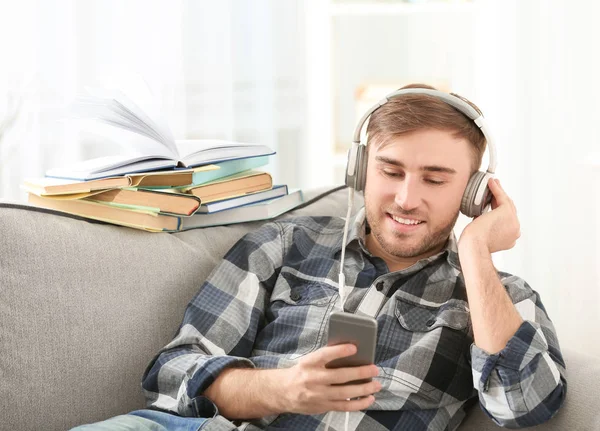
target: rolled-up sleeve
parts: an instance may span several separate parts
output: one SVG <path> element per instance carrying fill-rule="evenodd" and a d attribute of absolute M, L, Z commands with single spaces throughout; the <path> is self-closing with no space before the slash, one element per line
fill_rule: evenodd
<path fill-rule="evenodd" d="M 543 423 L 555 415 L 565 399 L 567 386 L 566 375 L 566 367 L 560 349 L 555 330 L 537 293 L 518 277 L 511 276 L 501 279 L 524 321 L 501 352 L 490 354 L 472 343 L 471 350 L 471 362 L 475 389 L 478 389 L 480 405 L 484 412 L 498 425 L 509 428 L 523 428 Z"/>
<path fill-rule="evenodd" d="M 264 310 L 282 262 L 282 230 L 278 224 L 270 223 L 242 238 L 226 255 L 223 260 L 211 274 L 188 305 L 181 325 L 174 339 L 162 349 L 149 365 L 143 376 L 142 385 L 149 407 L 170 411 L 183 416 L 194 416 L 211 417 L 217 413 L 215 405 L 202 395 L 224 369 L 231 367 L 254 368 L 254 363 L 249 360 L 257 333 L 264 324 Z"/>

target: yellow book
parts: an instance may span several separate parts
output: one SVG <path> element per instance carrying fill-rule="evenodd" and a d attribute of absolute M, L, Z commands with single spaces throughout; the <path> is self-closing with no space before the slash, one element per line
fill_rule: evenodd
<path fill-rule="evenodd" d="M 152 208 L 161 213 L 185 216 L 189 216 L 195 213 L 201 205 L 201 199 L 193 195 L 185 194 L 177 194 L 169 191 L 134 189 L 119 189 L 115 190 L 111 190 L 91 195 L 86 198 L 87 201 L 102 202 L 117 205 L 125 205 L 135 207 L 147 207 Z"/>
<path fill-rule="evenodd" d="M 192 184 L 194 170 L 190 170 L 148 172 L 86 181 L 82 181 L 59 178 L 45 177 L 25 180 L 24 187 L 26 190 L 39 196 L 88 193 L 100 190 L 106 190 L 124 187 L 178 187 Z"/>
<path fill-rule="evenodd" d="M 181 190 L 194 195 L 201 199 L 202 204 L 231 198 L 245 195 L 250 193 L 254 193 L 271 189 L 273 185 L 272 178 L 269 173 L 256 171 L 251 170 L 238 174 L 227 177 L 208 183 L 202 185 L 182 188 Z"/>
<path fill-rule="evenodd" d="M 31 193 L 29 195 L 29 203 L 36 206 L 63 212 L 105 222 L 156 232 L 169 232 L 178 231 L 180 226 L 180 218 L 166 215 L 161 215 L 151 211 L 133 210 L 120 208 L 101 203 L 93 202 L 85 200 L 60 200 L 41 197 Z"/>

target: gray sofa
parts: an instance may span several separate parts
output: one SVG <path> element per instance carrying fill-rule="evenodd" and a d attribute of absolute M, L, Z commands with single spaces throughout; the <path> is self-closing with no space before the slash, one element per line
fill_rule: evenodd
<path fill-rule="evenodd" d="M 84 220 L 22 205 L 1 202 L 0 207 L 0 430 L 65 430 L 77 424 L 89 423 L 143 407 L 144 403 L 140 388 L 140 378 L 151 357 L 174 336 L 186 305 L 209 272 L 235 241 L 260 223 L 252 223 L 195 230 L 176 234 L 156 234 Z M 600 430 L 600 363 L 598 359 L 565 350 L 569 376 L 569 385 L 566 405 L 553 420 L 535 429 L 563 431 L 578 430 Z M 306 207 L 289 213 L 285 217 L 301 214 L 345 215 L 346 191 L 338 191 Z M 498 429 L 478 408 L 473 407 L 460 431 Z"/>

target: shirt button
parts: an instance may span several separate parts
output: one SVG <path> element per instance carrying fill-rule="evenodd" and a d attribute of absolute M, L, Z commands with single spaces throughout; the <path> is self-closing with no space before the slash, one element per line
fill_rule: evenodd
<path fill-rule="evenodd" d="M 433 326 L 434 322 L 435 324 L 435 319 L 431 318 L 433 319 L 429 319 L 426 323 L 427 327 L 429 327 Z"/>
<path fill-rule="evenodd" d="M 381 281 L 377 283 L 376 287 L 377 291 L 382 291 L 384 287 L 384 283 L 385 282 Z"/>
<path fill-rule="evenodd" d="M 301 295 L 297 292 L 292 292 L 290 295 L 291 300 L 295 302 L 296 302 L 301 299 Z"/>

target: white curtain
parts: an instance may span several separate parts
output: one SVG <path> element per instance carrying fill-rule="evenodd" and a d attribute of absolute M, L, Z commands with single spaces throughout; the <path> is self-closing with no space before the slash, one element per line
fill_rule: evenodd
<path fill-rule="evenodd" d="M 494 126 L 499 156 L 498 175 L 517 205 L 522 226 L 522 236 L 514 250 L 500 254 L 498 261 L 501 269 L 523 276 L 540 295 L 558 330 L 561 344 L 575 349 L 600 354 L 600 293 L 600 192 L 600 168 L 592 165 L 589 155 L 598 147 L 599 137 L 597 126 L 600 115 L 600 62 L 595 53 L 595 45 L 600 36 L 596 22 L 600 12 L 597 1 L 570 2 L 558 0 L 503 1 L 483 0 L 478 3 L 478 20 L 475 38 L 477 90 L 476 99 Z"/>
<path fill-rule="evenodd" d="M 113 153 L 120 150 L 79 134 L 62 120 L 68 102 L 85 87 L 124 83 L 138 75 L 148 84 L 165 115 L 176 138 L 220 138 L 264 143 L 277 151 L 278 155 L 269 166 L 276 182 L 298 187 L 299 174 L 294 162 L 303 137 L 304 117 L 304 68 L 303 25 L 300 0 L 250 2 L 241 0 L 210 1 L 206 0 L 80 0 L 27 0 L 0 5 L 0 47 L 6 57 L 0 72 L 0 132 L 0 184 L 0 197 L 17 201 L 26 197 L 18 186 L 27 176 L 42 176 L 46 169 L 60 164 Z M 8 122 L 15 110 L 14 106 L 19 106 L 17 120 Z"/>

